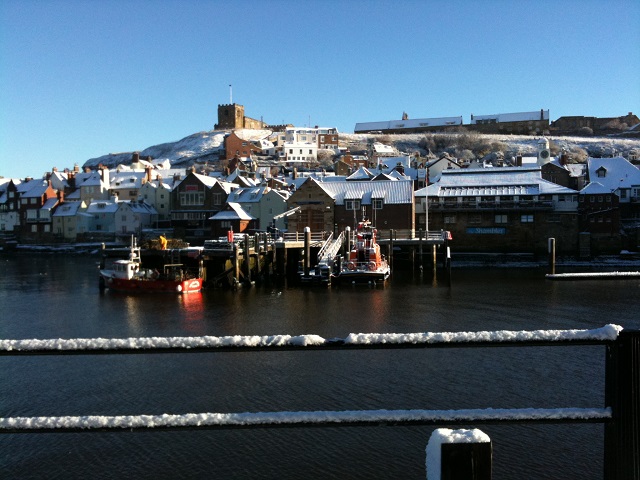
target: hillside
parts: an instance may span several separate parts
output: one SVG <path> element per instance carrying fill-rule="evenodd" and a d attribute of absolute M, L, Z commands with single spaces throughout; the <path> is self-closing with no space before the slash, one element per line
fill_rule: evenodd
<path fill-rule="evenodd" d="M 375 141 L 392 145 L 401 152 L 409 154 L 418 153 L 424 157 L 430 153 L 437 156 L 445 152 L 455 157 L 470 160 L 501 152 L 507 158 L 512 157 L 519 153 L 525 156 L 536 154 L 539 137 L 511 135 L 486 135 L 467 132 L 459 133 L 439 133 L 398 135 L 378 134 L 340 134 L 340 145 L 348 147 L 353 151 L 366 149 L 369 144 Z M 152 157 L 154 163 L 169 161 L 172 167 L 187 167 L 197 163 L 214 162 L 223 151 L 225 132 L 212 130 L 193 134 L 178 141 L 152 146 L 140 151 L 140 158 Z M 588 156 L 595 157 L 628 156 L 629 152 L 640 152 L 640 139 L 633 139 L 614 137 L 547 137 L 550 139 L 552 154 L 557 156 L 563 149 L 572 155 L 574 161 L 582 161 Z M 109 154 L 87 160 L 82 167 L 94 168 L 101 164 L 113 169 L 121 164 L 130 165 L 133 151 Z"/>

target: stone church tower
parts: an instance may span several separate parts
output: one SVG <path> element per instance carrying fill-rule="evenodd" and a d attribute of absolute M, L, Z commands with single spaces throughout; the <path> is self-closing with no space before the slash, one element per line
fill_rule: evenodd
<path fill-rule="evenodd" d="M 218 105 L 218 123 L 214 125 L 215 130 L 234 129 L 244 128 L 244 106 L 233 103 L 233 104 Z"/>

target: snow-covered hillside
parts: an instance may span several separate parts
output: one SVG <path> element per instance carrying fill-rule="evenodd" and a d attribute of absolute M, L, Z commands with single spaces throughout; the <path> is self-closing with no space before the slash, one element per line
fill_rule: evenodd
<path fill-rule="evenodd" d="M 224 142 L 225 132 L 216 130 L 195 133 L 176 142 L 171 142 L 149 147 L 140 152 L 140 158 L 145 159 L 150 156 L 154 164 L 169 160 L 172 166 L 188 166 L 194 163 L 203 163 L 218 158 L 218 154 L 224 149 Z M 113 169 L 119 164 L 130 165 L 133 152 L 125 152 L 121 153 L 109 154 L 87 160 L 83 166 L 94 168 L 101 164 Z"/>
<path fill-rule="evenodd" d="M 429 152 L 438 155 L 445 152 L 458 156 L 463 153 L 468 157 L 472 155 L 479 157 L 497 148 L 507 155 L 534 155 L 537 151 L 539 137 L 519 135 L 484 135 L 471 132 L 439 133 L 394 135 L 382 134 L 340 134 L 340 145 L 354 150 L 365 149 L 367 145 L 375 141 L 392 145 L 401 152 L 412 154 L 417 152 L 424 156 Z M 219 154 L 223 152 L 225 132 L 212 130 L 196 133 L 180 140 L 149 147 L 139 152 L 141 158 L 152 157 L 154 163 L 169 161 L 172 167 L 186 167 L 196 163 L 212 162 L 218 159 Z M 582 151 L 583 155 L 594 157 L 628 156 L 629 152 L 640 152 L 640 139 L 633 139 L 613 137 L 551 137 L 552 153 L 556 154 L 564 149 L 569 152 Z M 87 160 L 83 166 L 94 168 L 101 164 L 113 169 L 121 164 L 130 165 L 133 152 L 114 153 Z M 483 148 L 473 148 L 482 143 Z"/>

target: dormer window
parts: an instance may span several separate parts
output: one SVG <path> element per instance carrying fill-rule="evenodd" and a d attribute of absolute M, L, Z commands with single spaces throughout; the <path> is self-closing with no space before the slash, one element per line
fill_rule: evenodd
<path fill-rule="evenodd" d="M 606 177 L 606 172 L 607 172 L 606 168 L 602 167 L 601 167 L 596 170 L 596 174 L 598 178 L 602 178 Z"/>

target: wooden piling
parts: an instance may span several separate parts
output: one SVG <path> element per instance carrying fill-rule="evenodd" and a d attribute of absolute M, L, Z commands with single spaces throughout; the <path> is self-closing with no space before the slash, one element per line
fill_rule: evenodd
<path fill-rule="evenodd" d="M 310 248 L 311 242 L 311 232 L 310 227 L 306 226 L 304 229 L 304 274 L 306 278 L 310 275 L 311 261 L 311 252 Z"/>
<path fill-rule="evenodd" d="M 549 260 L 550 272 L 552 275 L 555 274 L 556 260 L 556 242 L 555 238 L 549 238 L 548 241 L 548 250 Z"/>
<path fill-rule="evenodd" d="M 421 271 L 423 268 L 423 232 L 421 228 L 419 231 L 419 265 Z"/>
<path fill-rule="evenodd" d="M 250 284 L 251 282 L 251 273 L 250 260 L 249 239 L 249 235 L 245 234 L 244 239 L 244 251 L 245 277 L 247 283 Z"/>
<path fill-rule="evenodd" d="M 394 249 L 394 230 L 390 228 L 390 237 L 388 255 L 388 260 L 390 269 L 392 275 L 394 269 L 393 265 Z"/>

